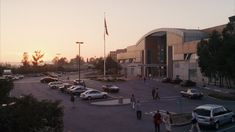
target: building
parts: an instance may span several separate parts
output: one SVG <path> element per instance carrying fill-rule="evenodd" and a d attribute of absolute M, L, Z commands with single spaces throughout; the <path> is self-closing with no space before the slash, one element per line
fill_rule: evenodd
<path fill-rule="evenodd" d="M 109 55 L 113 60 L 117 62 L 117 54 L 124 53 L 126 52 L 126 49 L 119 49 L 115 51 L 110 51 Z"/>
<path fill-rule="evenodd" d="M 179 77 L 184 80 L 192 80 L 198 82 L 202 81 L 202 76 L 200 70 L 198 66 L 197 45 L 200 40 L 208 38 L 209 34 L 214 30 L 221 32 L 226 25 L 221 25 L 201 30 L 195 29 L 166 28 L 162 28 L 153 30 L 149 32 L 142 36 L 138 42 L 134 45 L 129 46 L 122 52 L 116 54 L 117 61 L 123 66 L 123 72 L 127 77 L 140 76 L 147 76 L 151 75 L 153 77 L 165 77 L 174 78 Z M 230 20 L 234 20 L 234 16 L 229 18 Z"/>

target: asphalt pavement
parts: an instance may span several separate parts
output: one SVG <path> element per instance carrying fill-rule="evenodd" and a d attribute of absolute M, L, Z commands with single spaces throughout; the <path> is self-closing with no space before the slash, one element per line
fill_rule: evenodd
<path fill-rule="evenodd" d="M 61 100 L 61 103 L 64 107 L 64 132 L 135 132 L 154 132 L 154 129 L 152 113 L 156 111 L 156 110 L 169 111 L 173 113 L 189 113 L 196 107 L 203 104 L 210 104 L 214 103 L 223 105 L 232 110 L 235 111 L 235 104 L 234 102 L 218 100 L 207 96 L 200 100 L 193 100 L 181 97 L 178 91 L 186 89 L 176 85 L 168 84 L 164 84 L 156 80 L 149 80 L 145 81 L 136 79 L 123 82 L 111 82 L 119 87 L 121 92 L 111 94 L 109 100 L 116 100 L 120 98 L 129 99 L 131 94 L 134 94 L 141 103 L 141 107 L 143 112 L 143 117 L 141 120 L 137 120 L 135 110 L 132 109 L 128 102 L 123 105 L 110 105 L 106 106 L 102 105 L 94 105 L 94 103 L 102 102 L 108 100 L 101 99 L 89 101 L 85 100 L 82 100 L 78 97 L 76 97 L 75 102 L 75 108 L 72 107 L 72 103 L 70 101 L 70 96 L 59 91 L 55 89 L 51 89 L 45 84 L 40 83 L 40 77 L 26 77 L 25 79 L 19 80 L 15 82 L 15 86 L 12 92 L 11 91 L 11 96 L 19 97 L 25 94 L 31 94 L 40 100 L 46 99 L 51 100 Z M 93 88 L 101 90 L 101 86 L 107 83 L 86 79 L 85 79 L 87 87 Z M 159 89 L 160 100 L 153 100 L 151 94 L 151 90 L 156 87 L 160 88 Z M 173 132 L 186 132 L 190 129 L 190 125 L 183 126 L 173 127 Z M 235 131 L 233 125 L 235 124 L 229 124 L 222 127 L 223 128 L 216 132 L 229 132 Z M 212 129 L 203 128 L 201 132 L 210 132 L 215 131 Z M 77 75 L 71 75 L 70 80 L 76 79 Z M 68 77 L 67 76 L 61 77 L 62 80 Z M 161 129 L 165 131 L 163 123 Z"/>

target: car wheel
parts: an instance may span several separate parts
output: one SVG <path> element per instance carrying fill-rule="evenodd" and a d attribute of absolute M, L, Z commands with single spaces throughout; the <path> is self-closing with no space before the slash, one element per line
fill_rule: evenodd
<path fill-rule="evenodd" d="M 215 128 L 217 131 L 220 127 L 220 126 L 219 122 L 216 122 L 215 124 Z"/>
<path fill-rule="evenodd" d="M 235 121 L 235 117 L 232 117 L 231 122 L 234 123 Z"/>
<path fill-rule="evenodd" d="M 103 98 L 107 98 L 107 95 L 103 95 Z"/>
<path fill-rule="evenodd" d="M 86 99 L 91 100 L 92 98 L 90 96 Z"/>

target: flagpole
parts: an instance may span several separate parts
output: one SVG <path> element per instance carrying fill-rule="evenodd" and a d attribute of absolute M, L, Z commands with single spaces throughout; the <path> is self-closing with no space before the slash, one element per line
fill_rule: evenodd
<path fill-rule="evenodd" d="M 106 51 L 105 53 L 106 47 L 106 38 L 105 37 L 106 33 L 106 29 L 104 29 L 104 79 L 105 81 L 106 73 Z M 104 14 L 104 27 L 105 25 L 105 12 Z M 105 28 L 106 28 L 106 27 L 105 26 Z"/>
<path fill-rule="evenodd" d="M 104 79 L 105 81 L 106 71 L 106 54 L 105 50 L 106 48 L 106 44 L 105 31 L 104 32 Z"/>

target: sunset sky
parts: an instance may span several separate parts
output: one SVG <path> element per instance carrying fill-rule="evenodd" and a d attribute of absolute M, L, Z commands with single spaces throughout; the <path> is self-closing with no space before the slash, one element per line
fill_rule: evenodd
<path fill-rule="evenodd" d="M 70 59 L 74 57 L 78 54 L 78 45 L 74 42 L 79 41 L 85 42 L 81 47 L 81 56 L 86 57 L 99 57 L 103 56 L 103 44 L 104 22 L 104 12 L 106 12 L 106 17 L 109 34 L 106 38 L 106 52 L 122 48 L 125 48 L 130 45 L 134 45 L 142 36 L 153 29 L 162 28 L 181 28 L 200 29 L 228 23 L 228 17 L 235 14 L 235 0 L 0 0 L 0 34 L 0 62 L 20 62 L 22 58 L 23 52 L 28 52 L 30 56 L 32 55 L 35 50 L 41 50 L 45 55 L 44 60 L 51 61 L 58 53 L 62 56 Z"/>

